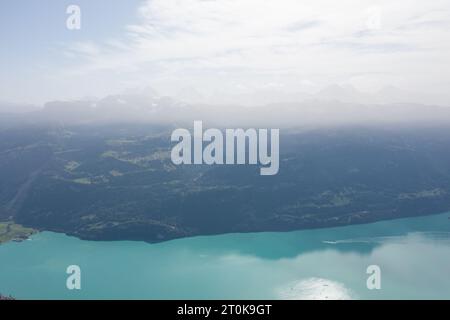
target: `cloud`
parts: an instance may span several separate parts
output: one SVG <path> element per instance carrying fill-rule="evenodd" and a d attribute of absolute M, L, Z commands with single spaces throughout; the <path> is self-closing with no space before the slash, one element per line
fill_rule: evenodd
<path fill-rule="evenodd" d="M 137 82 L 142 80 L 168 91 L 178 89 L 188 83 L 209 92 L 216 90 L 231 92 L 238 83 L 262 88 L 265 83 L 279 82 L 286 90 L 294 90 L 303 82 L 309 82 L 324 86 L 334 82 L 341 83 L 350 83 L 365 89 L 368 83 L 377 88 L 391 84 L 412 89 L 421 88 L 425 91 L 444 90 L 450 80 L 450 73 L 437 75 L 432 70 L 443 65 L 448 69 L 450 52 L 450 2 L 442 0 L 430 1 L 408 0 L 390 1 L 384 0 L 374 1 L 348 0 L 339 1 L 327 0 L 304 1 L 290 0 L 150 0 L 142 3 L 138 10 L 138 21 L 125 27 L 124 33 L 98 44 L 76 42 L 68 46 L 67 53 L 75 62 L 67 72 L 71 74 L 88 75 L 106 71 L 123 72 L 122 80 L 128 78 Z M 365 74 L 369 81 L 357 82 L 363 78 L 351 78 L 353 73 Z"/>

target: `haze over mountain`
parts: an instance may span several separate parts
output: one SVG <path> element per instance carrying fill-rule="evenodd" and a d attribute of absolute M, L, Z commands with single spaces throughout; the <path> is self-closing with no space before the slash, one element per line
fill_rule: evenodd
<path fill-rule="evenodd" d="M 402 103 L 356 103 L 363 97 L 353 89 L 334 86 L 322 92 L 324 98 L 314 97 L 295 103 L 282 103 L 253 106 L 189 104 L 156 94 L 153 90 L 112 95 L 99 99 L 47 103 L 41 110 L 0 119 L 0 219 L 14 221 L 33 228 L 62 232 L 86 239 L 101 240 L 141 240 L 156 242 L 187 236 L 234 232 L 267 231 L 281 231 L 342 225 L 442 212 L 450 209 L 450 107 Z M 170 159 L 171 146 L 170 135 L 175 128 L 191 128 L 194 120 L 204 120 L 205 127 L 234 128 L 280 128 L 280 168 L 278 174 L 269 178 L 261 177 L 257 166 L 175 166 Z"/>
<path fill-rule="evenodd" d="M 37 111 L 42 107 L 40 107 L 36 105 L 28 104 L 12 103 L 4 101 L 0 101 L 0 114 L 22 114 L 28 112 Z"/>
<path fill-rule="evenodd" d="M 270 103 L 295 103 L 313 100 L 326 101 L 337 101 L 349 103 L 372 104 L 385 104 L 400 103 L 441 105 L 446 106 L 450 105 L 446 103 L 443 104 L 441 98 L 431 95 L 426 95 L 422 93 L 403 90 L 391 85 L 387 85 L 374 92 L 364 92 L 357 89 L 353 86 L 349 84 L 340 85 L 336 84 L 329 85 L 313 92 L 288 89 L 284 88 L 275 84 L 269 85 L 267 87 L 256 89 L 240 90 L 236 89 L 232 94 L 218 91 L 211 94 L 206 93 L 202 93 L 194 87 L 185 87 L 174 95 L 178 100 L 193 104 L 229 104 L 249 106 L 253 106 L 266 105 Z"/>
<path fill-rule="evenodd" d="M 421 124 L 426 125 L 450 123 L 450 107 L 412 103 L 407 103 L 408 95 L 392 87 L 384 88 L 379 96 L 362 93 L 352 87 L 335 85 L 324 89 L 314 95 L 309 95 L 300 100 L 287 101 L 292 97 L 287 97 L 279 103 L 266 103 L 261 105 L 189 103 L 157 94 L 155 90 L 148 88 L 144 90 L 112 95 L 99 99 L 88 99 L 73 101 L 53 101 L 34 111 L 13 116 L 14 121 L 29 123 L 46 123 L 57 122 L 69 124 L 103 124 L 110 123 L 143 122 L 176 126 L 190 124 L 195 120 L 202 120 L 211 125 L 237 127 L 235 126 L 289 127 L 350 125 L 357 124 L 363 125 L 390 124 Z M 5 117 L 3 121 L 5 125 L 11 119 Z"/>

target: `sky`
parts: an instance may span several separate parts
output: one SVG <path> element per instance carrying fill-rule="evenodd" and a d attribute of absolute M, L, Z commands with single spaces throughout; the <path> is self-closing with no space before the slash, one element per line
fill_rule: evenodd
<path fill-rule="evenodd" d="M 53 100 L 70 100 L 104 96 L 129 90 L 152 88 L 164 95 L 189 98 L 200 96 L 219 104 L 229 97 L 272 95 L 280 96 L 301 93 L 315 93 L 331 85 L 350 86 L 365 92 L 375 92 L 387 86 L 395 87 L 415 95 L 418 101 L 450 105 L 450 1 L 386 0 L 187 0 L 75 0 L 69 1 L 39 0 L 6 0 L 0 2 L 0 101 L 40 104 Z M 68 5 L 78 5 L 81 10 L 81 30 L 69 30 L 66 26 Z"/>

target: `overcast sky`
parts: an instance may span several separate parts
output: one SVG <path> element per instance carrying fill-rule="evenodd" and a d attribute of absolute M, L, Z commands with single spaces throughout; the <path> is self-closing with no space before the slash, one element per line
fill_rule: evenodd
<path fill-rule="evenodd" d="M 356 0 L 153 0 L 146 1 L 126 0 L 34 1 L 12 0 L 0 3 L 0 35 L 2 42 L 0 49 L 0 101 L 39 103 L 56 99 L 74 99 L 91 96 L 99 97 L 133 88 L 151 87 L 164 94 L 175 96 L 181 92 L 199 93 L 218 97 L 264 91 L 312 93 L 332 84 L 351 85 L 360 90 L 372 92 L 386 86 L 393 86 L 428 97 L 433 97 L 433 102 L 450 105 L 450 0 L 421 1 L 415 0 L 378 1 Z M 81 9 L 81 30 L 67 30 L 66 25 L 66 9 L 69 4 L 78 4 Z"/>

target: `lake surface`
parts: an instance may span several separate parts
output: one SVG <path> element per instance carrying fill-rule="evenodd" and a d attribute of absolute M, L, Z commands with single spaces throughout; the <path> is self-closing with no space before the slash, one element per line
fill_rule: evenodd
<path fill-rule="evenodd" d="M 370 224 L 335 228 L 279 233 L 235 234 L 189 238 L 156 244 L 126 241 L 114 242 L 100 242 L 84 241 L 61 234 L 46 232 L 34 235 L 31 240 L 20 243 L 11 242 L 0 246 L 0 292 L 22 299 L 108 299 L 113 298 L 136 299 L 282 299 L 325 298 L 360 299 L 450 299 L 450 213 L 430 216 L 386 221 Z M 82 290 L 67 290 L 66 285 L 66 268 L 70 265 L 80 265 Z M 367 290 L 366 281 L 369 276 L 366 272 L 368 265 L 378 265 L 381 269 L 381 290 Z"/>

